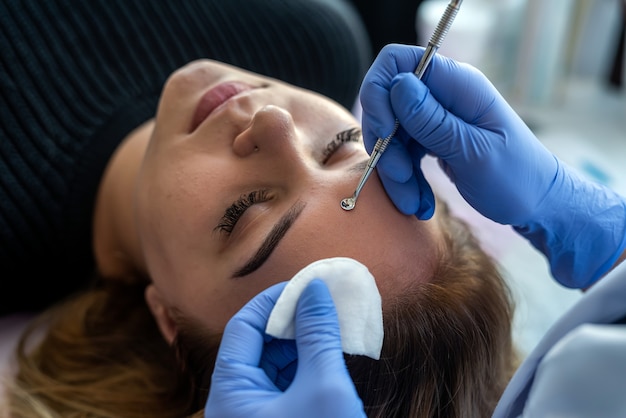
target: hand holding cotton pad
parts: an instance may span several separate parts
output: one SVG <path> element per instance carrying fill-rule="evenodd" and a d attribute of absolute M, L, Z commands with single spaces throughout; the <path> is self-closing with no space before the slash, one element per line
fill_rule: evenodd
<path fill-rule="evenodd" d="M 310 264 L 297 273 L 287 284 L 277 301 L 270 315 L 266 328 L 267 334 L 276 338 L 295 339 L 295 322 L 296 305 L 301 293 L 310 281 L 317 278 L 324 281 L 329 290 L 336 308 L 339 324 L 343 351 L 347 354 L 363 355 L 376 359 L 380 358 L 384 336 L 381 298 L 374 277 L 364 265 L 353 259 L 344 257 L 336 257 L 316 261 Z"/>

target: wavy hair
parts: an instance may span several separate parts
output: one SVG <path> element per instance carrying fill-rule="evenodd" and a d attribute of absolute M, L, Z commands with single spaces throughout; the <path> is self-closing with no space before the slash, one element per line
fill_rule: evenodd
<path fill-rule="evenodd" d="M 202 416 L 202 409 L 210 388 L 210 380 L 221 335 L 215 335 L 184 319 L 174 347 L 167 346 L 144 300 L 145 280 L 129 283 L 100 280 L 91 290 L 76 295 L 40 316 L 23 335 L 17 347 L 18 373 L 7 389 L 8 409 L 12 418 L 53 417 L 118 418 Z M 449 214 L 444 204 L 438 204 L 446 245 L 431 281 L 411 285 L 399 298 L 388 303 L 384 313 L 385 334 L 381 359 L 377 361 L 361 356 L 345 356 L 348 367 L 369 418 L 466 417 L 489 417 L 518 362 L 511 335 L 513 305 L 510 292 L 494 261 L 483 251 L 465 223 Z"/>

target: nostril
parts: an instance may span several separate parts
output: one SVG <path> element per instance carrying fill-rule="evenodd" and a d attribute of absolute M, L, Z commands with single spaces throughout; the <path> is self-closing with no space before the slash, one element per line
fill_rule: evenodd
<path fill-rule="evenodd" d="M 251 134 L 250 129 L 247 129 L 243 132 L 235 137 L 232 147 L 233 147 L 233 152 L 239 157 L 246 157 L 250 155 L 259 151 L 259 147 L 254 139 L 254 136 Z"/>

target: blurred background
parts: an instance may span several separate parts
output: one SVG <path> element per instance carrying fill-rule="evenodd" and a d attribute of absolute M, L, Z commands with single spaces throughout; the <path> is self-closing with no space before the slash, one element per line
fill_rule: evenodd
<path fill-rule="evenodd" d="M 624 23 L 626 19 L 626 0 L 464 0 L 453 24 L 438 53 L 472 64 L 486 74 L 542 142 L 565 162 L 588 177 L 606 185 L 626 196 L 626 89 L 624 85 Z M 545 259 L 509 228 L 497 225 L 481 217 L 461 199 L 454 187 L 440 172 L 435 161 L 424 161 L 424 169 L 435 189 L 444 194 L 460 215 L 472 224 L 485 246 L 503 266 L 517 299 L 516 337 L 523 352 L 531 350 L 551 324 L 581 297 L 581 292 L 561 287 L 552 280 Z M 385 44 L 393 42 L 426 45 L 450 0 L 427 0 L 417 1 L 395 0 L 378 1 L 351 0 L 361 14 L 370 34 L 374 56 Z"/>

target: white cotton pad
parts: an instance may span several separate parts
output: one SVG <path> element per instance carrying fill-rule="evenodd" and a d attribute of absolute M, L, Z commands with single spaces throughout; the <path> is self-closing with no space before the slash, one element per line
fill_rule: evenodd
<path fill-rule="evenodd" d="M 384 331 L 383 324 L 381 298 L 374 277 L 363 264 L 350 258 L 338 257 L 315 261 L 297 273 L 286 285 L 270 315 L 266 328 L 266 333 L 276 338 L 295 339 L 295 326 L 296 304 L 302 292 L 310 281 L 317 278 L 325 282 L 330 292 L 336 308 L 340 330 L 343 352 L 347 354 L 364 355 L 379 360 L 382 348 Z"/>

